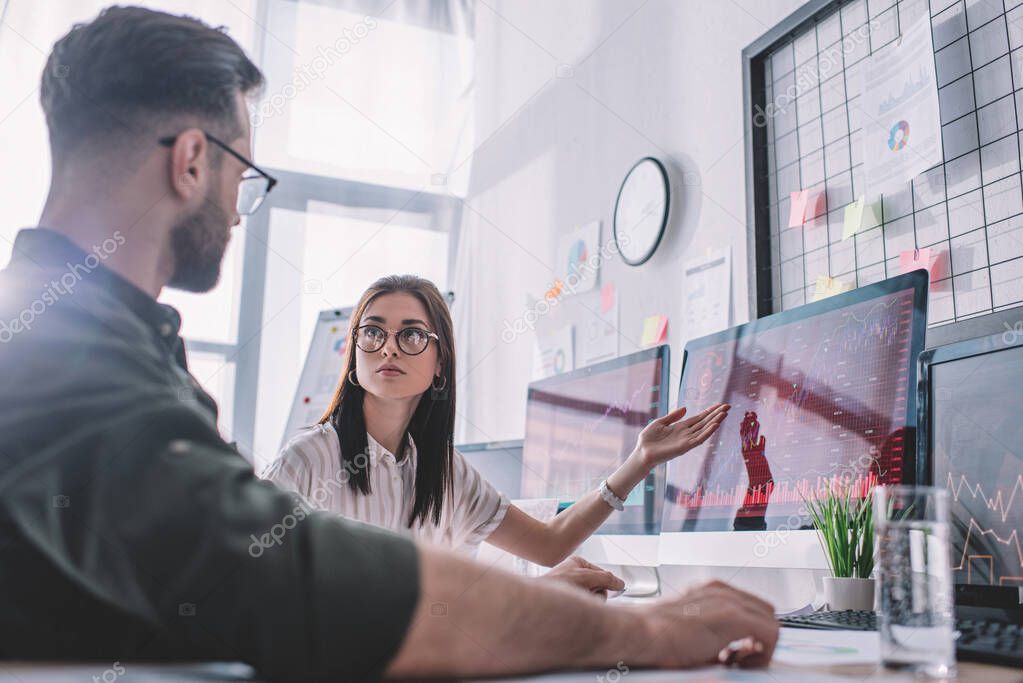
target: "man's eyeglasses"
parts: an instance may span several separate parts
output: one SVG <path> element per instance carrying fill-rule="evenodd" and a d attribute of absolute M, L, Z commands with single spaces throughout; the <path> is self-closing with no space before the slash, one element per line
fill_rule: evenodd
<path fill-rule="evenodd" d="M 399 331 L 388 331 L 376 325 L 369 324 L 358 327 L 354 333 L 355 343 L 363 352 L 372 353 L 379 351 L 385 344 L 391 333 L 396 334 L 397 344 L 400 350 L 407 355 L 418 355 L 425 351 L 431 339 L 439 341 L 438 335 L 423 329 L 414 327 L 405 328 Z"/>
<path fill-rule="evenodd" d="M 208 140 L 222 149 L 242 163 L 250 169 L 240 180 L 239 185 L 238 199 L 236 209 L 238 214 L 244 216 L 252 215 L 261 205 L 266 196 L 277 183 L 277 179 L 273 177 L 258 167 L 251 161 L 235 151 L 229 145 L 207 132 L 202 131 Z M 175 143 L 178 136 L 170 136 L 158 139 L 159 144 L 166 147 L 172 147 Z"/>

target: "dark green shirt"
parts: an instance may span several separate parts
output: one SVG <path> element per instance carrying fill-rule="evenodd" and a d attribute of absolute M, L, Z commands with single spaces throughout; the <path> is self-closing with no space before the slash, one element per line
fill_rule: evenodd
<path fill-rule="evenodd" d="M 255 477 L 249 464 L 217 433 L 215 403 L 187 373 L 178 314 L 101 265 L 105 257 L 129 238 L 119 234 L 87 253 L 56 232 L 31 228 L 18 234 L 11 262 L 0 275 L 0 654 L 9 659 L 86 659 L 99 661 L 205 659 L 245 661 L 266 677 L 354 680 L 377 677 L 400 646 L 418 598 L 418 559 L 412 543 L 383 531 L 309 509 L 298 499 Z"/>

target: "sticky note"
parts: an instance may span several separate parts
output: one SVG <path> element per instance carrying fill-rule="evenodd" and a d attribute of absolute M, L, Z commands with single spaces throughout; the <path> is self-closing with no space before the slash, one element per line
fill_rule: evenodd
<path fill-rule="evenodd" d="M 862 220 L 865 203 L 865 196 L 860 196 L 859 198 L 845 207 L 842 239 L 844 240 L 856 234 L 862 225 Z"/>
<path fill-rule="evenodd" d="M 853 288 L 851 283 L 841 281 L 826 275 L 819 275 L 816 281 L 815 290 L 811 301 L 817 301 L 844 292 L 851 290 Z"/>
<path fill-rule="evenodd" d="M 661 316 L 661 320 L 657 329 L 655 343 L 658 344 L 665 342 L 667 338 L 668 318 L 665 316 Z"/>
<path fill-rule="evenodd" d="M 614 282 L 608 282 L 601 289 L 601 301 L 600 306 L 602 314 L 610 311 L 614 305 L 616 296 L 616 290 Z"/>
<path fill-rule="evenodd" d="M 907 250 L 900 252 L 900 269 L 902 273 L 908 273 L 918 269 L 922 269 L 927 270 L 930 276 L 931 268 L 931 247 L 920 248 L 920 249 Z"/>
<path fill-rule="evenodd" d="M 653 315 L 644 319 L 641 341 L 641 346 L 646 347 L 655 345 L 665 341 L 667 335 L 668 317 L 661 315 Z"/>
<path fill-rule="evenodd" d="M 788 227 L 798 227 L 802 225 L 804 221 L 806 206 L 809 192 L 807 189 L 790 193 L 790 211 Z"/>
<path fill-rule="evenodd" d="M 804 210 L 804 225 L 807 218 L 811 218 L 823 217 L 827 212 L 827 197 L 825 192 L 818 192 L 811 198 L 807 190 L 806 208 Z"/>

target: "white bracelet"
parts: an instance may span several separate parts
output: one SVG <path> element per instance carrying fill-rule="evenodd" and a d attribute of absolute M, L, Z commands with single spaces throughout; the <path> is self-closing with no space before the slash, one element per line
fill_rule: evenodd
<path fill-rule="evenodd" d="M 608 487 L 606 478 L 599 486 L 599 493 L 602 499 L 612 508 L 617 511 L 624 511 L 625 500 L 618 497 Z"/>

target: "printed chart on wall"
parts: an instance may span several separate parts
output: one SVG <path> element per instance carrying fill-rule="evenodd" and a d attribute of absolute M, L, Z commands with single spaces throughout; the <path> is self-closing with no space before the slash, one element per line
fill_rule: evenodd
<path fill-rule="evenodd" d="M 557 276 L 568 294 L 573 294 L 588 291 L 595 287 L 599 275 L 600 261 L 600 221 L 594 221 L 575 229 L 560 238 L 557 250 Z"/>
<path fill-rule="evenodd" d="M 927 169 L 942 162 L 942 142 L 930 17 L 925 15 L 906 31 L 900 40 L 871 57 L 866 66 L 865 82 L 871 85 L 863 90 L 864 128 L 864 176 L 867 181 L 867 197 L 872 201 L 881 193 L 897 189 Z"/>
<path fill-rule="evenodd" d="M 574 326 L 568 325 L 550 334 L 538 334 L 534 347 L 534 357 L 532 375 L 532 379 L 536 380 L 574 370 Z"/>
<path fill-rule="evenodd" d="M 802 513 L 803 499 L 841 479 L 862 497 L 874 484 L 900 482 L 903 464 L 908 392 L 906 384 L 913 306 L 913 289 L 907 289 L 736 337 L 725 333 L 689 345 L 681 392 L 687 405 L 704 406 L 725 400 L 733 407 L 715 436 L 683 457 L 670 463 L 662 529 L 674 531 L 763 530 L 786 524 L 801 527 L 809 522 Z"/>
<path fill-rule="evenodd" d="M 298 384 L 296 393 L 282 439 L 281 448 L 300 428 L 317 423 L 333 396 L 342 370 L 346 348 L 349 339 L 348 330 L 352 310 L 347 308 L 321 312 L 314 330 L 310 347 Z"/>

